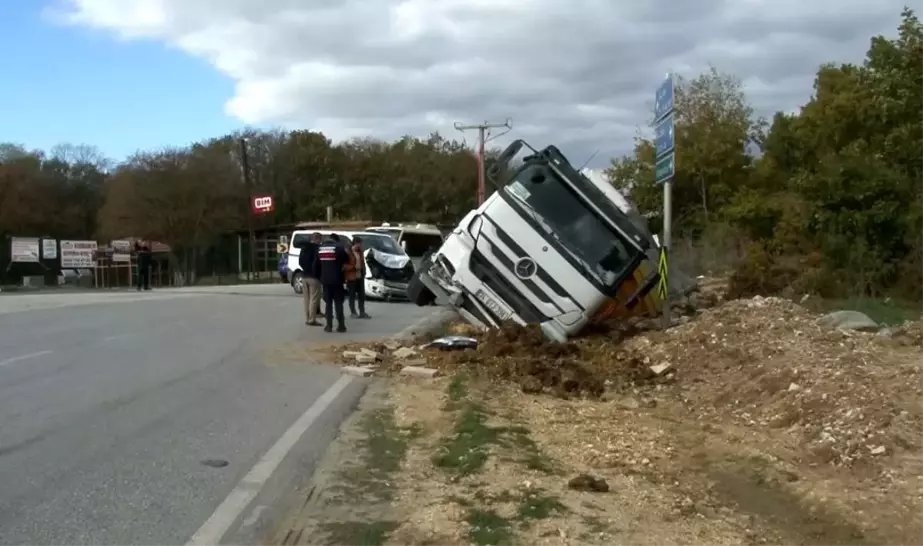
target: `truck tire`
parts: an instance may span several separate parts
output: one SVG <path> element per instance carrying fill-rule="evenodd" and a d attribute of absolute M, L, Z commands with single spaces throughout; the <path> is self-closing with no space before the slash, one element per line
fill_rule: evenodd
<path fill-rule="evenodd" d="M 419 306 L 424 306 L 433 305 L 436 300 L 436 296 L 425 285 L 419 278 L 420 274 L 426 272 L 432 264 L 431 256 L 433 252 L 429 252 L 422 257 L 419 269 L 414 274 L 408 283 L 407 288 L 407 295 L 409 300 Z"/>

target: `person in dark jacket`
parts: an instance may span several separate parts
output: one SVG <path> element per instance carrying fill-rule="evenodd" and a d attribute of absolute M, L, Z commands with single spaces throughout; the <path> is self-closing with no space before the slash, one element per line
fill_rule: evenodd
<path fill-rule="evenodd" d="M 150 273 L 152 257 L 150 249 L 146 244 L 136 241 L 135 244 L 137 263 L 137 291 L 150 290 Z"/>
<path fill-rule="evenodd" d="M 321 326 L 317 319 L 321 295 L 321 284 L 316 269 L 318 258 L 318 248 L 321 242 L 321 233 L 314 232 L 308 242 L 302 244 L 299 256 L 299 264 L 302 274 L 302 292 L 304 300 L 304 308 L 306 319 L 306 325 L 313 326 Z"/>
<path fill-rule="evenodd" d="M 337 332 L 346 332 L 343 307 L 345 293 L 344 286 L 345 282 L 344 269 L 349 260 L 349 256 L 338 240 L 333 239 L 335 235 L 332 235 L 318 247 L 317 259 L 314 265 L 315 273 L 323 288 L 323 297 L 325 305 L 326 324 L 325 331 L 330 333 L 332 329 L 334 310 L 336 315 L 337 325 Z"/>

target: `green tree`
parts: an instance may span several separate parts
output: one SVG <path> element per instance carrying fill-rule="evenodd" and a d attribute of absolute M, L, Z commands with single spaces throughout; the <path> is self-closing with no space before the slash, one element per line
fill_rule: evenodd
<path fill-rule="evenodd" d="M 746 99 L 739 80 L 714 68 L 692 80 L 677 78 L 675 90 L 675 119 L 676 173 L 673 179 L 674 226 L 679 235 L 700 233 L 711 218 L 720 217 L 721 209 L 729 204 L 737 191 L 748 184 L 753 161 L 747 147 L 761 140 L 765 123 L 753 117 L 753 112 Z M 658 211 L 662 209 L 662 189 L 653 181 L 654 145 L 649 139 L 637 137 L 633 155 L 613 160 L 606 174 L 615 186 L 632 197 L 641 210 Z"/>

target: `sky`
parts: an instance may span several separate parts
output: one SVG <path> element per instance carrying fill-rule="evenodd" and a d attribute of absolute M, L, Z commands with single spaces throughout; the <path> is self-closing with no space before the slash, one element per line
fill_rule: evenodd
<path fill-rule="evenodd" d="M 46 149 L 60 142 L 93 144 L 118 161 L 137 150 L 185 144 L 248 126 L 321 130 L 331 138 L 425 136 L 433 131 L 460 138 L 452 123 L 512 120 L 513 130 L 505 138 L 524 138 L 534 145 L 557 144 L 578 164 L 598 150 L 591 167 L 630 151 L 634 135 L 648 123 L 655 89 L 668 71 L 692 78 L 712 66 L 739 77 L 756 112 L 768 116 L 778 110 L 793 111 L 809 99 L 816 67 L 825 62 L 861 62 L 873 34 L 894 35 L 905 0 L 151 0 L 1 0 L 0 5 L 0 46 L 4 51 L 0 89 L 0 140 Z M 476 134 L 463 135 L 471 145 Z"/>

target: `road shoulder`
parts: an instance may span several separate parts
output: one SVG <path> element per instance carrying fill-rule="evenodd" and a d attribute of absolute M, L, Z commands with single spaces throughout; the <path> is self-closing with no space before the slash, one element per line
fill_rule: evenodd
<path fill-rule="evenodd" d="M 397 425 L 394 406 L 389 396 L 389 387 L 387 381 L 376 381 L 369 386 L 356 411 L 343 422 L 339 434 L 317 466 L 308 484 L 296 493 L 290 503 L 291 508 L 276 530 L 270 533 L 264 543 L 291 545 L 324 544 L 381 544 L 405 516 L 394 509 L 396 492 L 391 481 L 403 463 L 409 443 L 417 438 L 417 427 Z"/>

